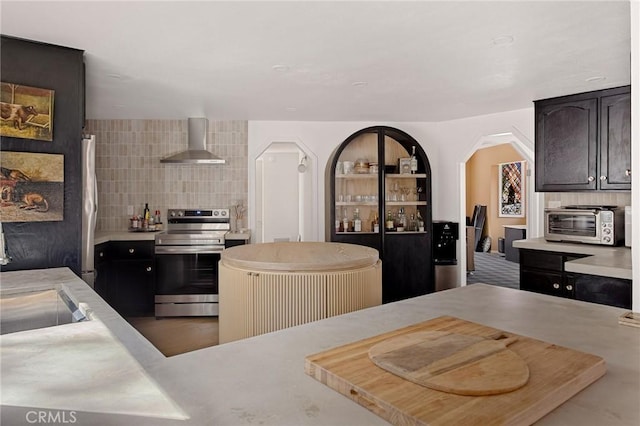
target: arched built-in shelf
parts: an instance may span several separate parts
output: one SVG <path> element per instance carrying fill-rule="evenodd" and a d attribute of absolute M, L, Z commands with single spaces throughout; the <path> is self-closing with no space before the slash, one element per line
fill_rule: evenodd
<path fill-rule="evenodd" d="M 429 160 L 418 142 L 412 137 L 399 129 L 383 126 L 377 126 L 360 130 L 349 137 L 336 148 L 329 161 L 326 171 L 326 241 L 357 244 L 372 247 L 378 250 L 383 263 L 383 302 L 389 302 L 434 292 L 434 269 L 432 259 L 431 225 L 432 221 L 431 188 L 431 173 Z M 397 218 L 401 211 L 409 223 L 414 216 L 415 227 L 408 226 L 401 232 L 396 225 L 393 229 L 385 229 L 385 221 L 389 213 Z M 414 173 L 403 173 L 398 160 L 410 158 L 414 148 L 418 166 Z M 354 215 L 358 216 L 361 222 L 360 231 L 355 233 Z M 355 167 L 359 161 L 364 165 L 374 163 L 376 167 Z M 422 218 L 423 226 L 417 227 L 418 214 Z M 348 165 L 349 173 L 345 173 L 345 161 Z"/>

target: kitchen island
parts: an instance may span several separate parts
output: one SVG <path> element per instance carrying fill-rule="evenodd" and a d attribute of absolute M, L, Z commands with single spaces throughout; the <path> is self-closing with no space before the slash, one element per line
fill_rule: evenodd
<path fill-rule="evenodd" d="M 378 251 L 372 248 L 353 244 L 322 242 L 274 242 L 240 246 L 222 252 L 219 267 L 219 290 L 221 302 L 219 316 L 219 342 L 225 343 L 298 325 L 382 304 L 382 274 Z"/>
<path fill-rule="evenodd" d="M 50 358 L 47 369 L 61 372 L 59 380 L 64 379 L 63 371 L 86 371 L 72 387 L 57 384 L 53 376 L 45 380 L 19 381 L 20 376 L 41 368 L 28 362 L 39 348 L 6 344 L 2 336 L 2 424 L 29 425 L 29 413 L 36 411 L 58 412 L 75 417 L 76 424 L 197 425 L 232 425 L 253 424 L 276 425 L 387 425 L 384 420 L 305 374 L 304 361 L 307 355 L 444 315 L 449 315 L 603 357 L 607 365 L 607 374 L 539 421 L 540 425 L 640 425 L 640 329 L 618 324 L 618 317 L 627 310 L 499 287 L 476 284 L 362 310 L 242 340 L 168 358 L 164 357 L 96 295 L 87 285 L 65 268 L 45 270 L 0 273 L 2 292 L 41 288 L 63 282 L 70 293 L 93 310 L 94 321 L 101 322 L 102 343 L 110 342 L 127 361 L 104 359 L 108 366 L 96 377 L 82 361 L 83 352 L 73 344 L 78 337 L 47 341 L 49 353 L 63 355 Z M 156 387 L 143 395 L 127 395 L 126 404 L 117 392 L 127 377 L 134 377 L 140 385 Z M 56 395 L 55 405 L 45 398 L 47 392 Z M 87 404 L 100 399 L 103 406 Z M 105 348 L 96 348 L 96 358 Z M 157 411 L 149 410 L 153 403 L 157 404 Z M 82 324 L 66 324 L 71 328 Z"/>

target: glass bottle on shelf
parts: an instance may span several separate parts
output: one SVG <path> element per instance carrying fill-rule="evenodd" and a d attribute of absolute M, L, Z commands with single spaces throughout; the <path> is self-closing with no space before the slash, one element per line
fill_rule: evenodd
<path fill-rule="evenodd" d="M 410 216 L 407 227 L 407 231 L 417 231 L 417 222 L 415 214 L 412 213 Z"/>
<path fill-rule="evenodd" d="M 335 232 L 341 232 L 342 230 L 342 222 L 339 218 L 339 211 L 340 210 L 336 209 L 335 224 Z"/>
<path fill-rule="evenodd" d="M 420 232 L 424 232 L 424 220 L 421 215 L 420 211 L 418 209 L 417 214 L 417 223 L 418 229 L 416 229 Z"/>
<path fill-rule="evenodd" d="M 377 213 L 376 213 L 372 222 L 372 231 L 375 233 L 379 233 L 379 222 Z"/>
<path fill-rule="evenodd" d="M 406 225 L 406 216 L 404 210 L 405 209 L 401 207 L 398 212 L 398 224 L 396 230 L 399 232 L 405 231 Z"/>
<path fill-rule="evenodd" d="M 347 214 L 347 209 L 346 206 L 343 210 L 343 217 L 342 221 L 343 225 L 343 232 L 348 232 L 349 230 L 349 220 Z"/>
<path fill-rule="evenodd" d="M 391 211 L 390 210 L 387 212 L 387 216 L 385 224 L 385 230 L 389 231 L 393 231 L 395 227 L 394 220 L 393 216 Z"/>
<path fill-rule="evenodd" d="M 355 207 L 354 214 L 353 222 L 354 226 L 354 232 L 361 232 L 362 230 L 362 224 L 359 213 L 359 209 Z"/>
<path fill-rule="evenodd" d="M 418 168 L 418 163 L 416 155 L 415 156 L 416 148 L 415 146 L 416 145 L 412 146 L 412 154 L 410 158 L 410 168 L 411 174 L 415 174 L 417 172 Z"/>

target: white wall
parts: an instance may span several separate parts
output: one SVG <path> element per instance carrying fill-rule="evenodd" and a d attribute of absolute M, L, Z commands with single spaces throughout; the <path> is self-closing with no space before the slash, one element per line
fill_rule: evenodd
<path fill-rule="evenodd" d="M 640 2 L 636 1 L 631 1 L 631 58 L 632 114 L 632 121 L 631 125 L 632 133 L 632 204 L 633 208 L 632 217 L 632 252 L 633 282 L 632 299 L 633 297 L 632 310 L 635 312 L 640 312 L 640 257 L 637 253 L 640 249 Z"/>
<path fill-rule="evenodd" d="M 433 219 L 458 221 L 460 204 L 459 196 L 460 181 L 458 169 L 459 163 L 464 161 L 479 139 L 487 135 L 517 131 L 533 141 L 534 119 L 533 108 L 445 122 L 429 123 L 404 122 L 400 123 L 388 122 L 381 123 L 363 122 L 278 122 L 250 121 L 248 129 L 249 171 L 249 199 L 253 199 L 251 192 L 255 185 L 255 176 L 251 176 L 252 162 L 260 152 L 262 147 L 272 142 L 297 140 L 301 142 L 317 156 L 318 198 L 319 213 L 318 218 L 318 233 L 320 240 L 324 234 L 324 173 L 332 151 L 349 136 L 360 129 L 377 125 L 383 125 L 401 129 L 413 137 L 419 142 L 429 159 L 432 171 L 433 211 Z"/>

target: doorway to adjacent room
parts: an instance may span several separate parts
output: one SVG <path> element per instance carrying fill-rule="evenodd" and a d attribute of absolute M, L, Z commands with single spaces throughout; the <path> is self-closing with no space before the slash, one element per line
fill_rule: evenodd
<path fill-rule="evenodd" d="M 536 217 L 541 201 L 539 195 L 534 193 L 533 182 L 533 143 L 521 135 L 511 132 L 486 136 L 480 139 L 460 166 L 461 204 L 461 222 L 469 225 L 466 232 L 468 248 L 461 258 L 465 259 L 463 285 L 481 282 L 511 288 L 519 288 L 519 265 L 513 255 L 506 257 L 505 236 L 507 228 L 519 228 L 523 236 L 527 235 L 528 228 L 536 228 Z M 510 186 L 508 171 L 516 171 L 520 175 L 510 183 L 521 185 L 516 189 L 522 192 L 515 198 L 521 202 L 520 211 L 512 205 L 506 208 L 507 203 L 513 203 L 513 191 L 503 191 L 502 186 Z M 474 220 L 478 210 L 477 206 L 483 206 L 484 219 L 480 225 Z M 513 249 L 510 245 L 508 249 L 513 253 Z"/>

